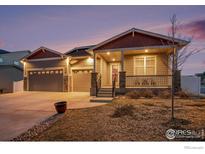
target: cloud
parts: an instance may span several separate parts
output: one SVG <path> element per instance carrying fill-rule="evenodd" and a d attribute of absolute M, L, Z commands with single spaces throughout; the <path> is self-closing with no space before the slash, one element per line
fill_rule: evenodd
<path fill-rule="evenodd" d="M 201 40 L 205 40 L 205 19 L 201 19 L 199 20 L 195 20 L 182 25 L 181 28 L 182 32 L 186 34 L 190 35 L 194 37 L 194 39 Z"/>

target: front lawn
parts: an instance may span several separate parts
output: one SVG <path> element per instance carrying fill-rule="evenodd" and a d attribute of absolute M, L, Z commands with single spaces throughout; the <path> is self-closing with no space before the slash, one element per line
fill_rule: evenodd
<path fill-rule="evenodd" d="M 199 130 L 205 128 L 205 99 L 176 99 L 175 109 L 176 123 L 170 122 L 170 117 L 171 113 L 170 106 L 171 103 L 169 99 L 130 99 L 121 97 L 114 100 L 113 99 L 113 103 L 102 106 L 95 107 L 91 108 L 69 110 L 66 112 L 64 117 L 55 123 L 48 129 L 39 135 L 33 138 L 32 140 L 37 141 L 166 141 L 168 140 L 165 135 L 166 130 L 171 128 L 176 129 L 186 129 Z"/>

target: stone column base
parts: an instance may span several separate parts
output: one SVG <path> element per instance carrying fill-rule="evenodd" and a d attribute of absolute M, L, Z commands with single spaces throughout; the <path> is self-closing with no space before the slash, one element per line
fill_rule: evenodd
<path fill-rule="evenodd" d="M 120 73 L 119 71 L 119 89 L 120 87 L 119 92 L 121 94 L 125 94 L 126 92 L 126 72 L 125 71 L 121 71 Z"/>
<path fill-rule="evenodd" d="M 24 77 L 23 82 L 23 87 L 24 91 L 28 91 L 27 84 L 27 77 Z"/>
<path fill-rule="evenodd" d="M 63 79 L 64 77 L 63 82 L 63 90 L 64 92 L 68 92 L 68 76 L 64 76 Z"/>
<path fill-rule="evenodd" d="M 90 96 L 96 96 L 96 86 L 97 74 L 99 73 L 95 72 L 92 72 L 91 75 L 91 85 L 90 92 Z"/>

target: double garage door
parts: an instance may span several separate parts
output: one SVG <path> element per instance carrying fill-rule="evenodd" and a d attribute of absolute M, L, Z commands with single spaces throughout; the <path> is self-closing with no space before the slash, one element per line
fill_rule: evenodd
<path fill-rule="evenodd" d="M 73 91 L 76 92 L 88 92 L 90 91 L 91 83 L 91 70 L 87 69 L 89 70 L 74 70 L 72 71 L 73 81 Z"/>
<path fill-rule="evenodd" d="M 59 70 L 61 69 L 57 70 L 52 70 L 34 71 L 30 71 L 28 72 L 29 77 L 28 79 L 29 87 L 29 91 L 45 91 L 62 92 L 63 90 L 63 70 Z"/>

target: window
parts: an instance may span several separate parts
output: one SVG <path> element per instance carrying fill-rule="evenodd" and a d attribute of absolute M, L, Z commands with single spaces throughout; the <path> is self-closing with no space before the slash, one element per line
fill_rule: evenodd
<path fill-rule="evenodd" d="M 135 75 L 155 75 L 156 73 L 156 57 L 154 56 L 137 56 L 136 58 L 135 56 L 134 67 L 135 70 L 134 71 Z"/>
<path fill-rule="evenodd" d="M 0 57 L 0 63 L 3 63 L 3 58 Z"/>
<path fill-rule="evenodd" d="M 18 61 L 14 61 L 14 65 L 20 66 L 18 65 L 20 65 Z"/>
<path fill-rule="evenodd" d="M 136 57 L 135 62 L 135 74 L 138 75 L 144 75 L 144 66 L 145 64 L 144 57 Z"/>

